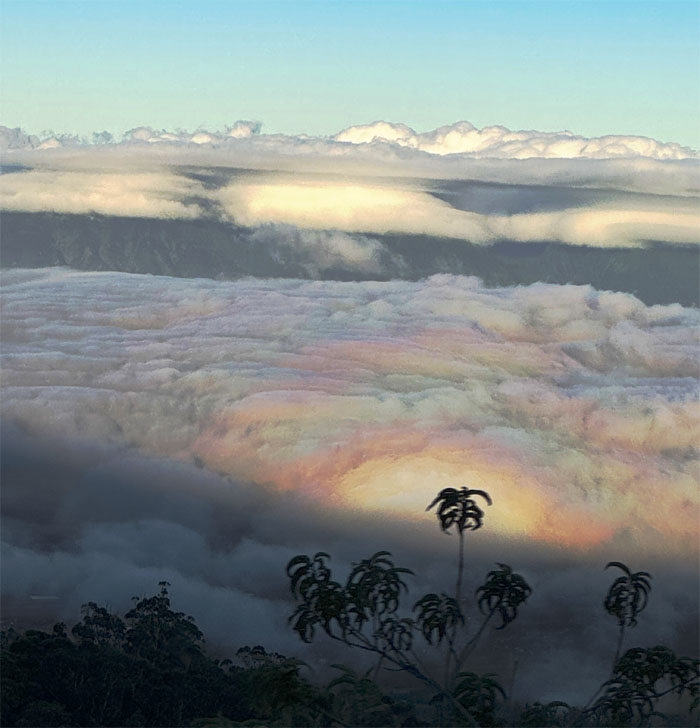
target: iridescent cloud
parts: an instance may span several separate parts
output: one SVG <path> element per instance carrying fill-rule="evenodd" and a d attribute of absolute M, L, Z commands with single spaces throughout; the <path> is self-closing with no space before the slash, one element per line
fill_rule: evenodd
<path fill-rule="evenodd" d="M 486 289 L 474 278 L 435 276 L 423 282 L 355 283 L 252 280 L 225 282 L 52 270 L 5 272 L 3 400 L 6 419 L 40 435 L 135 446 L 145 453 L 192 463 L 270 488 L 308 494 L 334 507 L 417 518 L 433 493 L 443 486 L 464 484 L 489 490 L 497 503 L 489 525 L 504 538 L 526 538 L 579 549 L 612 542 L 689 554 L 697 540 L 698 347 L 700 312 L 677 305 L 647 307 L 631 295 L 596 291 L 589 287 L 538 285 L 506 289 Z"/>

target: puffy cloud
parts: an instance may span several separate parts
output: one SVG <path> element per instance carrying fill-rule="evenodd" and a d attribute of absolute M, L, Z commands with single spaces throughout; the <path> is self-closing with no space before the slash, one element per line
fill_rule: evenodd
<path fill-rule="evenodd" d="M 71 212 L 95 212 L 112 215 L 180 218 L 215 217 L 248 226 L 276 224 L 317 231 L 376 234 L 395 233 L 436 236 L 484 244 L 502 241 L 563 243 L 603 247 L 632 247 L 654 242 L 693 244 L 700 241 L 697 195 L 697 160 L 640 157 L 620 159 L 503 159 L 457 155 L 440 156 L 409 146 L 389 145 L 375 141 L 353 144 L 325 139 L 260 135 L 257 122 L 238 122 L 225 132 L 157 132 L 144 126 L 129 131 L 123 144 L 110 143 L 102 132 L 98 144 L 85 145 L 52 137 L 28 152 L 10 150 L 6 155 L 10 169 L 25 169 L 0 177 L 0 206 L 7 210 Z M 408 126 L 396 129 L 396 139 L 408 139 Z M 366 129 L 356 139 L 370 139 Z M 374 131 L 391 129 L 380 124 Z"/>
<path fill-rule="evenodd" d="M 240 120 L 221 131 L 214 131 L 198 130 L 194 132 L 183 130 L 174 131 L 156 130 L 151 127 L 145 126 L 134 127 L 124 133 L 121 146 L 130 144 L 141 145 L 165 144 L 178 145 L 216 145 L 223 144 L 233 139 L 247 139 L 260 133 L 261 122 Z M 115 143 L 111 134 L 103 131 L 98 134 L 93 134 L 92 144 L 111 144 Z M 43 141 L 44 146 L 50 141 L 52 148 L 66 146 L 66 142 L 61 138 L 52 137 Z M 28 144 L 24 146 L 37 146 L 37 143 Z M 84 139 L 83 146 L 87 146 L 88 142 Z"/>
<path fill-rule="evenodd" d="M 648 137 L 624 135 L 609 135 L 593 138 L 587 138 L 568 131 L 546 132 L 531 130 L 514 131 L 500 125 L 477 128 L 465 120 L 420 134 L 404 124 L 379 121 L 369 124 L 352 126 L 329 138 L 324 137 L 271 135 L 260 137 L 262 125 L 259 121 L 239 121 L 222 131 L 165 131 L 143 126 L 133 128 L 124 134 L 124 144 L 210 145 L 216 147 L 226 146 L 233 140 L 249 139 L 257 135 L 262 144 L 284 142 L 288 145 L 299 144 L 307 147 L 319 145 L 334 148 L 350 145 L 387 145 L 439 156 L 452 155 L 479 158 L 522 159 L 535 158 L 558 159 L 576 158 L 581 159 L 644 158 L 660 160 L 678 160 L 698 157 L 696 151 L 678 144 L 661 142 Z M 0 126 L 0 148 L 33 148 L 47 143 L 52 147 L 88 143 L 73 137 L 50 137 L 44 140 L 24 134 L 19 130 Z"/>
<path fill-rule="evenodd" d="M 238 121 L 232 126 L 226 128 L 225 132 L 227 137 L 238 139 L 249 138 L 260 133 L 262 127 L 262 123 L 257 121 Z"/>
<path fill-rule="evenodd" d="M 11 128 L 0 125 L 0 150 L 34 148 L 40 144 L 38 137 L 24 133 L 21 128 Z"/>
<path fill-rule="evenodd" d="M 366 276 L 386 275 L 387 271 L 400 272 L 402 265 L 401 257 L 391 254 L 380 241 L 363 235 L 349 235 L 341 231 L 310 230 L 300 229 L 292 225 L 263 224 L 254 231 L 251 237 L 251 244 L 259 250 L 270 249 L 276 261 L 285 266 L 293 266 L 304 273 L 306 277 L 315 279 L 332 273 L 341 274 L 354 273 Z"/>
<path fill-rule="evenodd" d="M 12 148 L 6 150 L 6 163 L 79 169 L 118 170 L 168 165 L 196 165 L 204 167 L 231 167 L 310 174 L 323 174 L 346 179 L 380 178 L 465 180 L 528 186 L 545 185 L 555 188 L 586 188 L 596 190 L 624 190 L 665 195 L 698 196 L 698 155 L 678 159 L 643 156 L 600 158 L 515 158 L 469 154 L 433 154 L 408 146 L 381 141 L 354 144 L 321 137 L 260 134 L 257 122 L 237 122 L 222 132 L 169 132 L 140 127 L 130 130 L 121 143 L 109 143 L 103 131 L 93 137 L 93 145 L 75 137 L 51 136 L 43 140 L 23 136 L 20 130 L 0 129 L 6 140 L 12 138 Z M 539 188 L 538 193 L 550 192 Z"/>
<path fill-rule="evenodd" d="M 467 154 L 476 156 L 519 159 L 536 158 L 579 158 L 600 159 L 620 157 L 646 157 L 656 159 L 681 159 L 697 156 L 693 150 L 675 143 L 663 143 L 647 137 L 635 136 L 610 135 L 594 138 L 588 138 L 568 132 L 513 131 L 503 126 L 490 126 L 479 129 L 466 121 L 444 126 L 428 132 L 418 133 L 405 125 L 379 121 L 372 124 L 349 127 L 333 137 L 336 141 L 357 144 L 370 144 L 376 142 L 386 142 L 438 155 L 457 154 Z"/>

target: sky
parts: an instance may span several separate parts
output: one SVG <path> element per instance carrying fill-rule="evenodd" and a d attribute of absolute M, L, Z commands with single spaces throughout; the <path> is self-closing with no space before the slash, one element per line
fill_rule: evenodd
<path fill-rule="evenodd" d="M 3 124 L 37 134 L 50 128 L 59 133 L 88 134 L 103 128 L 118 135 L 138 124 L 164 128 L 220 128 L 242 117 L 260 120 L 266 133 L 327 135 L 349 126 L 382 119 L 405 123 L 421 131 L 466 118 L 477 126 L 502 124 L 512 129 L 570 130 L 581 135 L 635 134 L 700 148 L 700 94 L 698 83 L 700 10 L 696 2 L 318 2 L 111 2 L 46 2 L 3 0 L 1 15 L 3 81 L 0 91 Z"/>

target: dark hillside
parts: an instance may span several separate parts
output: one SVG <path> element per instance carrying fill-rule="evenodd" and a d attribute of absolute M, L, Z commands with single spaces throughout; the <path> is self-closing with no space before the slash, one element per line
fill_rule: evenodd
<path fill-rule="evenodd" d="M 0 261 L 3 267 L 28 267 L 67 266 L 81 270 L 108 270 L 184 277 L 235 278 L 246 276 L 359 280 L 419 279 L 437 273 L 479 276 L 489 286 L 526 285 L 535 282 L 589 284 L 601 290 L 614 290 L 633 293 L 647 304 L 679 303 L 696 307 L 700 302 L 700 255 L 696 246 L 667 245 L 655 241 L 640 249 L 620 248 L 606 249 L 550 243 L 519 243 L 504 241 L 487 247 L 463 241 L 415 235 L 370 236 L 381 243 L 373 271 L 343 263 L 340 257 L 319 262 L 317 249 L 283 240 L 279 228 L 272 226 L 250 229 L 212 219 L 191 221 L 40 213 L 4 212 L 1 221 L 2 244 Z"/>

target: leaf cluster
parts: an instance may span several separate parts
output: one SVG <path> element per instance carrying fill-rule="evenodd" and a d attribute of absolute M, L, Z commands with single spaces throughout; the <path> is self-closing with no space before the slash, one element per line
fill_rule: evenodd
<path fill-rule="evenodd" d="M 497 680 L 495 673 L 487 673 L 482 675 L 472 672 L 460 672 L 457 676 L 458 680 L 454 692 L 456 698 L 476 720 L 479 726 L 495 726 L 495 714 L 499 704 L 505 701 L 506 694 L 503 688 Z"/>
<path fill-rule="evenodd" d="M 433 640 L 438 644 L 447 636 L 448 630 L 464 624 L 465 620 L 456 599 L 443 593 L 439 595 L 434 593 L 429 593 L 416 602 L 413 609 L 418 611 L 417 623 L 426 641 L 430 644 L 434 644 Z"/>
<path fill-rule="evenodd" d="M 287 566 L 291 592 L 300 603 L 289 620 L 293 628 L 304 642 L 311 642 L 317 627 L 333 638 L 346 639 L 349 633 L 360 635 L 367 622 L 372 624 L 374 637 L 392 646 L 410 647 L 412 624 L 410 619 L 399 619 L 394 616 L 399 606 L 402 590 L 408 591 L 402 575 L 414 573 L 408 569 L 395 566 L 389 552 L 381 551 L 354 565 L 344 585 L 333 579 L 331 570 L 325 562 L 330 557 L 324 552 L 318 552 L 312 557 L 301 555 L 292 558 Z"/>
<path fill-rule="evenodd" d="M 490 571 L 487 576 L 486 582 L 475 591 L 478 596 L 478 605 L 481 612 L 485 614 L 497 612 L 501 620 L 501 625 L 496 629 L 503 629 L 517 617 L 517 608 L 524 603 L 532 592 L 531 588 L 523 577 L 513 572 L 511 566 L 498 562 L 499 569 Z"/>
<path fill-rule="evenodd" d="M 342 673 L 326 685 L 325 693 L 328 701 L 327 706 L 329 715 L 334 716 L 336 722 L 352 726 L 392 726 L 413 725 L 413 705 L 399 702 L 384 694 L 380 687 L 370 676 L 371 668 L 361 674 L 342 664 L 334 664 L 330 666 Z"/>
<path fill-rule="evenodd" d="M 647 572 L 643 571 L 632 573 L 626 565 L 620 562 L 614 561 L 608 563 L 605 568 L 616 567 L 623 571 L 623 575 L 616 578 L 609 590 L 604 602 L 604 606 L 607 612 L 617 618 L 619 626 L 635 626 L 637 622 L 637 617 L 646 607 L 651 589 L 651 575 Z"/>
<path fill-rule="evenodd" d="M 442 531 L 447 532 L 454 525 L 461 534 L 464 530 L 475 530 L 482 527 L 483 523 L 484 511 L 478 506 L 474 496 L 478 496 L 484 499 L 488 505 L 492 505 L 492 501 L 488 493 L 482 490 L 470 489 L 463 486 L 459 489 L 451 488 L 444 488 L 428 506 L 425 510 L 430 510 L 437 505 L 437 515 Z"/>
<path fill-rule="evenodd" d="M 531 705 L 527 704 L 520 716 L 517 724 L 523 728 L 543 728 L 543 726 L 554 727 L 559 727 L 567 725 L 570 710 L 570 706 L 566 703 L 561 701 L 554 701 L 544 704 L 537 701 Z"/>

